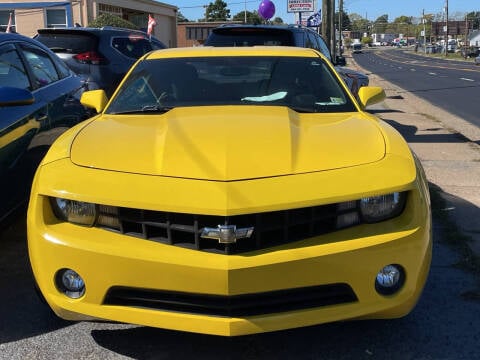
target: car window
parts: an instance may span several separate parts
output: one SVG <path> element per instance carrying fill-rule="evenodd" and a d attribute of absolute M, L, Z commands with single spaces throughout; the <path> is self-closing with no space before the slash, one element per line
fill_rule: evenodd
<path fill-rule="evenodd" d="M 321 53 L 325 56 L 331 61 L 332 60 L 330 51 L 326 43 L 322 37 L 318 36 L 317 38 Z"/>
<path fill-rule="evenodd" d="M 174 107 L 221 105 L 245 105 L 286 106 L 300 112 L 326 112 L 355 111 L 355 107 L 330 69 L 322 59 L 309 57 L 243 57 L 210 57 L 145 60 L 138 64 L 125 81 L 106 112 L 113 114 L 150 111 L 166 111 Z"/>
<path fill-rule="evenodd" d="M 309 31 L 307 33 L 308 42 L 308 46 L 307 47 L 317 50 L 323 53 L 321 49 L 320 48 L 318 41 L 318 36 L 316 36 L 313 32 Z"/>
<path fill-rule="evenodd" d="M 124 55 L 133 59 L 137 59 L 147 53 L 154 49 L 152 42 L 145 38 L 137 36 L 131 36 L 127 37 L 116 37 L 112 39 L 112 47 Z M 159 47 L 155 45 L 155 49 Z"/>
<path fill-rule="evenodd" d="M 60 77 L 60 78 L 64 78 L 69 76 L 71 75 L 71 71 L 68 67 L 62 60 L 58 59 L 52 59 L 54 62 Z"/>
<path fill-rule="evenodd" d="M 0 46 L 0 86 L 12 86 L 24 89 L 28 89 L 31 90 L 31 86 L 29 80 L 27 72 L 23 63 L 19 56 L 18 52 L 13 44 L 9 44 Z"/>
<path fill-rule="evenodd" d="M 253 46 L 257 45 L 278 46 L 296 46 L 291 32 L 282 30 L 256 29 L 215 29 L 206 40 L 205 45 L 208 46 Z"/>
<path fill-rule="evenodd" d="M 73 54 L 84 53 L 97 50 L 98 39 L 95 36 L 85 32 L 75 32 L 71 31 L 66 33 L 58 32 L 51 33 L 45 32 L 40 32 L 36 39 L 55 52 L 64 52 Z"/>
<path fill-rule="evenodd" d="M 34 77 L 35 87 L 42 87 L 51 83 L 59 80 L 60 77 L 52 60 L 46 52 L 39 48 L 32 45 L 22 44 L 21 49 L 25 57 L 27 62 L 31 69 Z"/>

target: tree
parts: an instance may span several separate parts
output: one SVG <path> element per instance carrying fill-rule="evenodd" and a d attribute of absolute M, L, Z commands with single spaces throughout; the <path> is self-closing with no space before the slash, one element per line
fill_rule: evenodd
<path fill-rule="evenodd" d="M 177 13 L 177 22 L 190 22 L 190 20 L 185 17 L 179 10 Z"/>
<path fill-rule="evenodd" d="M 395 17 L 394 23 L 401 24 L 412 24 L 412 17 L 403 15 L 396 18 Z"/>
<path fill-rule="evenodd" d="M 366 37 L 362 37 L 361 39 L 361 43 L 365 46 L 371 46 L 373 42 L 373 38 L 368 36 Z"/>
<path fill-rule="evenodd" d="M 225 21 L 230 18 L 230 11 L 227 7 L 227 3 L 222 0 L 215 0 L 215 2 L 213 3 L 209 3 L 209 4 L 206 8 L 206 18 L 205 20 L 209 22 L 218 21 Z"/>
<path fill-rule="evenodd" d="M 468 21 L 471 29 L 480 29 L 480 12 L 478 11 L 474 12 L 471 12 L 466 15 Z"/>
<path fill-rule="evenodd" d="M 373 32 L 376 33 L 386 33 L 387 25 L 388 27 L 388 14 L 384 14 L 376 19 L 373 24 Z"/>
<path fill-rule="evenodd" d="M 95 19 L 88 24 L 88 27 L 92 27 L 99 28 L 106 26 L 125 28 L 138 30 L 140 28 L 134 24 L 117 16 L 112 14 L 105 13 L 100 15 Z"/>
<path fill-rule="evenodd" d="M 246 10 L 246 17 L 247 19 L 246 24 L 253 24 L 257 25 L 262 23 L 263 19 L 259 16 L 258 11 L 254 10 L 253 12 L 247 11 Z M 245 21 L 245 12 L 241 11 L 232 17 L 232 20 L 237 21 Z"/>
<path fill-rule="evenodd" d="M 393 24 L 395 28 L 395 33 L 402 34 L 406 36 L 407 37 L 414 35 L 415 35 L 415 27 L 410 25 L 412 25 L 413 24 L 412 19 L 413 21 L 413 17 L 407 16 L 400 16 L 396 18 L 395 19 L 393 23 Z"/>
<path fill-rule="evenodd" d="M 254 10 L 253 12 L 247 11 L 246 13 L 247 17 L 247 21 L 246 24 L 251 24 L 256 25 L 265 23 L 279 25 L 284 24 L 283 19 L 280 17 L 276 17 L 272 20 L 267 21 L 262 18 L 259 14 L 258 11 Z M 242 11 L 233 16 L 232 19 L 234 21 L 240 21 L 244 22 L 245 20 L 245 13 L 246 12 Z"/>
<path fill-rule="evenodd" d="M 351 24 L 349 16 L 343 10 L 342 13 L 342 31 L 345 30 L 351 30 Z M 337 11 L 335 14 L 335 26 L 338 30 L 339 24 L 339 16 L 340 12 Z"/>
<path fill-rule="evenodd" d="M 367 32 L 369 23 L 367 19 L 363 18 L 361 15 L 354 13 L 349 15 L 349 16 L 351 23 L 351 30 L 354 31 L 363 32 Z"/>
<path fill-rule="evenodd" d="M 284 22 L 282 18 L 280 17 L 275 17 L 272 22 L 274 24 L 279 25 L 284 24 Z"/>

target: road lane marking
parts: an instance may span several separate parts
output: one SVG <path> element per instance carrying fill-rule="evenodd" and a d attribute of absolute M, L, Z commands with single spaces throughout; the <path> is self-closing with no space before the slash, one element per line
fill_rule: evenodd
<path fill-rule="evenodd" d="M 474 79 L 464 78 L 460 78 L 460 80 L 469 81 L 470 82 L 474 82 L 475 80 Z"/>

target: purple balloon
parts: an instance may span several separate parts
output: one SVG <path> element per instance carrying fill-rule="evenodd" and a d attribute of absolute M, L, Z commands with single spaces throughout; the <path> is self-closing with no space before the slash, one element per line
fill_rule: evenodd
<path fill-rule="evenodd" d="M 274 3 L 270 0 L 262 0 L 259 6 L 258 13 L 259 11 L 260 16 L 266 20 L 272 18 L 275 13 L 275 7 Z"/>

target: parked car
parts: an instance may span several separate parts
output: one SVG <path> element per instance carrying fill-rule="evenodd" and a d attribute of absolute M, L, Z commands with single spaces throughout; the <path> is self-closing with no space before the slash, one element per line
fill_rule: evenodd
<path fill-rule="evenodd" d="M 67 320 L 103 319 L 184 331 L 230 336 L 279 330 L 355 318 L 395 318 L 408 314 L 419 298 L 428 274 L 432 243 L 428 184 L 421 165 L 399 133 L 392 127 L 362 109 L 386 97 L 380 87 L 361 87 L 356 101 L 327 58 L 310 48 L 270 46 L 225 48 L 198 47 L 168 49 L 150 53 L 137 62 L 108 103 L 103 89 L 83 93 L 82 104 L 95 108 L 99 115 L 70 130 L 52 147 L 39 168 L 32 188 L 27 221 L 29 254 L 36 282 L 47 302 L 57 315 Z"/>
<path fill-rule="evenodd" d="M 310 28 L 294 26 L 249 25 L 232 24 L 234 25 L 223 25 L 213 29 L 203 45 L 208 46 L 245 46 L 266 45 L 289 46 L 312 48 L 318 50 L 331 61 L 348 86 L 355 95 L 358 93 L 358 89 L 369 84 L 368 76 L 360 72 L 345 67 L 346 61 L 343 56 L 337 56 L 334 60 L 332 57 L 326 42 L 319 34 Z"/>
<path fill-rule="evenodd" d="M 356 54 L 361 53 L 362 53 L 362 44 L 360 43 L 353 43 L 352 46 L 352 53 Z"/>
<path fill-rule="evenodd" d="M 27 37 L 11 33 L 0 33 L 0 199 L 0 220 L 4 219 L 11 211 L 26 203 L 35 169 L 46 149 L 62 131 L 87 118 L 87 112 L 79 100 L 84 87 L 81 78 L 76 75 L 53 53 L 40 43 Z"/>
<path fill-rule="evenodd" d="M 478 56 L 474 59 L 474 61 L 476 65 L 480 65 L 480 55 Z"/>
<path fill-rule="evenodd" d="M 462 46 L 460 52 L 461 52 L 461 56 L 465 58 L 474 58 L 480 55 L 480 48 L 473 46 Z"/>
<path fill-rule="evenodd" d="M 110 96 L 128 70 L 138 58 L 153 50 L 167 48 L 164 44 L 154 37 L 150 37 L 144 32 L 126 29 L 108 27 L 98 28 L 91 28 L 75 27 L 73 28 L 50 28 L 38 30 L 36 39 L 47 46 L 66 62 L 71 69 L 86 78 L 90 89 L 103 89 Z"/>

